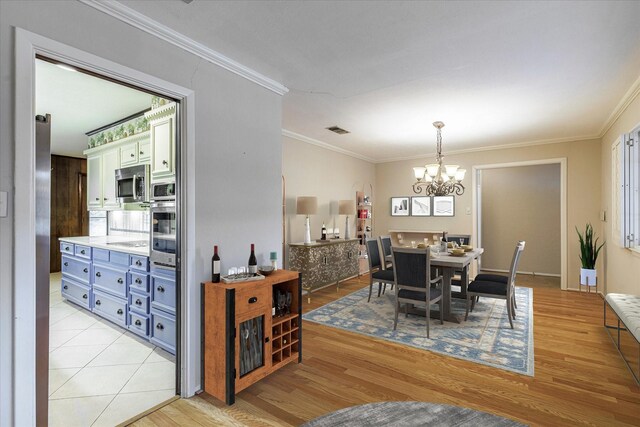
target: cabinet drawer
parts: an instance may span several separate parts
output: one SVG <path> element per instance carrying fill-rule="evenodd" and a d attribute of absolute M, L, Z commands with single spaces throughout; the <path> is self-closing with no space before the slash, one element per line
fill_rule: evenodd
<path fill-rule="evenodd" d="M 139 142 L 139 146 L 138 159 L 140 163 L 149 163 L 149 161 L 151 157 L 150 140 L 146 140 L 148 141 L 143 141 Z"/>
<path fill-rule="evenodd" d="M 132 271 L 130 274 L 130 280 L 129 284 L 130 290 L 135 290 L 138 292 L 148 294 L 149 292 L 149 275 L 141 273 L 136 273 Z"/>
<path fill-rule="evenodd" d="M 149 271 L 149 262 L 148 257 L 144 256 L 134 255 L 130 255 L 130 268 L 146 272 Z"/>
<path fill-rule="evenodd" d="M 63 277 L 61 283 L 61 292 L 62 296 L 68 300 L 77 304 L 88 310 L 92 309 L 91 308 L 91 291 L 89 287 L 80 284 Z"/>
<path fill-rule="evenodd" d="M 138 143 L 132 143 L 122 146 L 120 153 L 120 158 L 121 166 L 133 165 L 138 163 Z"/>
<path fill-rule="evenodd" d="M 240 316 L 248 312 L 260 309 L 265 309 L 269 312 L 271 312 L 271 286 L 265 286 L 259 285 L 245 288 L 237 288 L 235 292 L 235 310 L 236 316 Z"/>
<path fill-rule="evenodd" d="M 63 254 L 67 254 L 74 255 L 74 244 L 66 242 L 60 242 L 60 252 Z"/>
<path fill-rule="evenodd" d="M 91 263 L 77 258 L 66 256 L 62 256 L 62 266 L 61 270 L 64 275 L 71 277 L 82 283 L 89 284 L 89 280 L 91 269 Z"/>
<path fill-rule="evenodd" d="M 148 315 L 139 314 L 132 311 L 130 311 L 129 316 L 129 322 L 128 329 L 133 332 L 137 334 L 145 337 L 149 337 L 149 319 Z"/>
<path fill-rule="evenodd" d="M 163 312 L 152 310 L 151 312 L 150 341 L 154 344 L 162 348 L 175 355 L 176 331 L 175 316 L 163 313 Z"/>
<path fill-rule="evenodd" d="M 149 306 L 150 296 L 141 295 L 130 291 L 129 296 L 129 306 L 130 310 L 143 314 L 149 314 Z"/>
<path fill-rule="evenodd" d="M 175 314 L 176 291 L 175 280 L 172 278 L 156 275 L 151 275 L 151 307 L 157 309 L 173 314 Z"/>
<path fill-rule="evenodd" d="M 125 266 L 129 266 L 129 254 L 124 253 L 115 251 L 110 251 L 110 262 L 113 264 L 117 264 Z"/>
<path fill-rule="evenodd" d="M 93 283 L 94 288 L 96 288 L 102 291 L 110 293 L 118 297 L 127 298 L 127 271 L 105 266 L 100 264 L 94 264 Z"/>
<path fill-rule="evenodd" d="M 127 326 L 127 300 L 114 297 L 96 290 L 93 294 L 94 299 L 93 312 L 123 327 Z"/>
<path fill-rule="evenodd" d="M 91 250 L 92 248 L 88 246 L 79 245 L 75 245 L 75 256 L 87 259 L 91 259 Z"/>
<path fill-rule="evenodd" d="M 110 261 L 109 250 L 105 249 L 93 248 L 92 252 L 93 256 L 93 261 L 97 261 L 108 262 Z"/>

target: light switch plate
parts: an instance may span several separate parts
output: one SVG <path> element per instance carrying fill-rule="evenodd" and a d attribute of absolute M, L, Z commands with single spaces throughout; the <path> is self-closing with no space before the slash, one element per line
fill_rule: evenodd
<path fill-rule="evenodd" d="M 8 201 L 8 192 L 4 191 L 3 191 L 1 192 L 0 193 L 0 217 L 7 217 L 8 205 L 7 207 Z"/>
<path fill-rule="evenodd" d="M 469 207 L 467 207 L 465 212 L 467 216 L 468 215 L 471 215 L 471 208 Z"/>

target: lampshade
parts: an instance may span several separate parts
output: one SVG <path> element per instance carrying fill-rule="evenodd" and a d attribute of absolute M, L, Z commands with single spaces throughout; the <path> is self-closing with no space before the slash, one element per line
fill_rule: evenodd
<path fill-rule="evenodd" d="M 427 174 L 433 178 L 436 177 L 437 174 L 439 169 L 439 164 L 428 164 L 427 166 L 426 164 Z"/>
<path fill-rule="evenodd" d="M 304 215 L 312 215 L 316 214 L 317 210 L 317 197 L 313 196 L 302 196 L 297 198 L 297 202 L 296 213 Z"/>
<path fill-rule="evenodd" d="M 425 167 L 413 167 L 415 178 L 419 181 L 421 181 L 424 177 L 426 169 Z"/>
<path fill-rule="evenodd" d="M 339 215 L 354 215 L 355 213 L 355 202 L 352 200 L 340 200 L 339 203 Z"/>

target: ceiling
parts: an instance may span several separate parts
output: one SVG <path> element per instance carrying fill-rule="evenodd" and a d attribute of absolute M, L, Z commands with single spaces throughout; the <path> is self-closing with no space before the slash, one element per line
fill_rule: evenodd
<path fill-rule="evenodd" d="M 611 113 L 636 80 L 640 70 L 640 1 L 491 2 L 317 1 L 240 1 L 226 2 L 196 0 L 187 5 L 184 1 L 156 2 L 125 0 L 121 3 L 287 86 L 290 91 L 283 99 L 283 129 L 338 147 L 376 162 L 432 154 L 435 148 L 435 130 L 430 123 L 443 120 L 444 152 L 481 147 L 598 137 Z M 336 124 L 352 133 L 337 136 L 324 128 Z"/>
<path fill-rule="evenodd" d="M 109 124 L 146 109 L 150 108 L 152 95 L 79 72 L 70 71 L 41 60 L 36 60 L 36 113 L 40 115 L 51 114 L 51 154 L 75 157 L 84 157 L 82 152 L 87 149 L 88 138 L 85 133 Z"/>

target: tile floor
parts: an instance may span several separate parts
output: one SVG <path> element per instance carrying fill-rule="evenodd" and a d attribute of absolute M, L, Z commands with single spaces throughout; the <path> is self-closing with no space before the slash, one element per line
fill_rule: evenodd
<path fill-rule="evenodd" d="M 175 396 L 175 359 L 172 355 L 129 332 L 63 299 L 60 292 L 61 273 L 53 273 L 50 277 L 50 337 L 49 370 L 49 426 L 81 427 L 90 426 L 114 426 Z"/>

